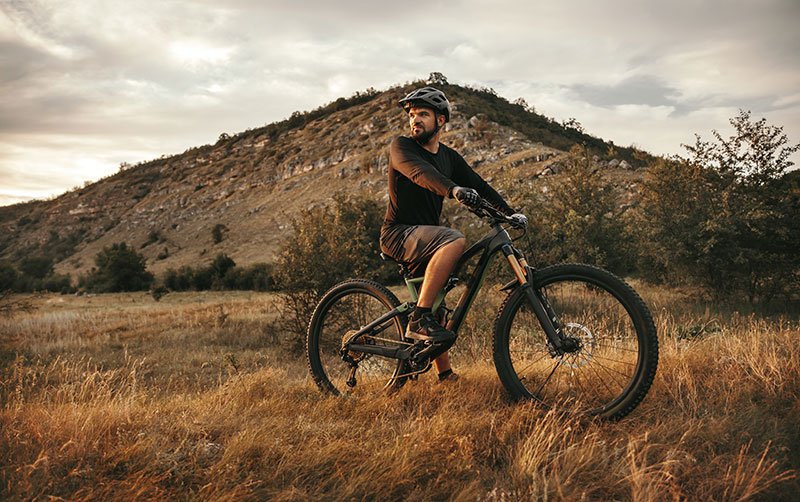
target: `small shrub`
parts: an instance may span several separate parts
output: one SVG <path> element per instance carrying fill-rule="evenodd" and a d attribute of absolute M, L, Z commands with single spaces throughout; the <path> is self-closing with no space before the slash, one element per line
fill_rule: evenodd
<path fill-rule="evenodd" d="M 160 301 L 161 298 L 167 294 L 168 294 L 169 290 L 164 286 L 158 286 L 151 291 L 151 294 L 153 298 L 156 302 Z"/>
<path fill-rule="evenodd" d="M 87 275 L 81 278 L 79 285 L 89 290 L 99 292 L 139 291 L 148 289 L 153 280 L 153 275 L 146 270 L 146 259 L 123 242 L 106 247 L 96 255 L 95 261 L 96 265 Z"/>
<path fill-rule="evenodd" d="M 177 270 L 169 268 L 164 276 L 163 280 L 164 286 L 173 291 L 186 291 L 190 289 L 192 285 L 192 281 L 193 269 L 188 266 L 183 266 Z"/>
<path fill-rule="evenodd" d="M 20 268 L 23 273 L 31 278 L 42 279 L 53 273 L 53 258 L 49 256 L 44 256 L 40 255 L 23 258 L 20 263 Z"/>
<path fill-rule="evenodd" d="M 16 269 L 11 265 L 5 262 L 0 262 L 0 291 L 4 291 L 13 289 L 19 275 Z"/>
<path fill-rule="evenodd" d="M 151 244 L 158 242 L 161 240 L 161 236 L 157 230 L 153 230 L 148 234 L 148 238 L 147 239 L 141 246 L 141 248 L 145 248 Z"/>
<path fill-rule="evenodd" d="M 213 241 L 216 244 L 221 243 L 224 238 L 224 233 L 228 231 L 228 228 L 223 224 L 218 224 L 213 227 L 212 231 L 212 235 Z"/>

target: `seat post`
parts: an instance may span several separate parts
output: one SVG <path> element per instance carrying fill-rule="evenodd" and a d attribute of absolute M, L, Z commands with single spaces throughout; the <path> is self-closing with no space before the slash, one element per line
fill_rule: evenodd
<path fill-rule="evenodd" d="M 412 276 L 408 267 L 406 263 L 396 260 L 382 252 L 381 251 L 380 256 L 384 261 L 393 261 L 399 266 L 400 272 L 405 281 L 412 280 Z"/>

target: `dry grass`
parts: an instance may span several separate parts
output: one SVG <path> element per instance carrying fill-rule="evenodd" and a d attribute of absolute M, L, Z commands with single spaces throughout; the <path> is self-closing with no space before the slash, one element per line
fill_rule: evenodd
<path fill-rule="evenodd" d="M 645 291 L 656 315 L 663 348 L 659 373 L 649 396 L 631 416 L 615 424 L 555 415 L 531 405 L 509 403 L 487 358 L 477 335 L 466 339 L 465 349 L 453 355 L 463 379 L 451 386 L 436 385 L 429 374 L 404 387 L 399 393 L 370 400 L 324 397 L 310 384 L 297 342 L 275 331 L 272 296 L 252 293 L 169 294 L 158 304 L 145 295 L 107 295 L 90 298 L 48 296 L 32 300 L 37 310 L 0 320 L 0 428 L 0 500 L 427 500 L 502 501 L 535 500 L 602 501 L 701 501 L 796 500 L 800 462 L 800 355 L 794 346 L 800 332 L 796 315 L 767 318 L 720 313 L 694 307 L 676 292 Z"/>

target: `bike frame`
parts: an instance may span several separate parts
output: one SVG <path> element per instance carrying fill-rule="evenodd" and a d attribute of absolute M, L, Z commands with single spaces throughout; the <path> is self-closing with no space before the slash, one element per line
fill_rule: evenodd
<path fill-rule="evenodd" d="M 532 286 L 532 282 L 535 272 L 534 268 L 528 265 L 522 253 L 513 246 L 513 242 L 506 229 L 496 219 L 491 222 L 491 230 L 480 240 L 468 248 L 457 262 L 451 277 L 455 276 L 472 257 L 479 256 L 478 262 L 469 277 L 466 288 L 459 300 L 446 327 L 457 334 L 484 281 L 495 254 L 502 252 L 508 261 L 516 278 L 501 289 L 508 290 L 518 286 L 523 288 L 535 313 L 553 348 L 554 356 L 564 354 L 572 349 L 564 336 L 557 318 L 542 291 Z M 406 283 L 413 301 L 404 303 L 381 316 L 351 335 L 344 345 L 350 350 L 404 360 L 411 356 L 411 352 L 400 346 L 396 347 L 379 346 L 366 343 L 354 343 L 361 336 L 373 336 L 391 325 L 397 316 L 409 311 L 414 307 L 418 297 L 417 284 L 421 283 L 422 278 L 406 278 Z M 432 346 L 417 355 L 434 357 L 450 347 L 455 340 L 444 346 Z M 439 293 L 432 310 L 436 311 L 447 292 L 447 288 Z"/>

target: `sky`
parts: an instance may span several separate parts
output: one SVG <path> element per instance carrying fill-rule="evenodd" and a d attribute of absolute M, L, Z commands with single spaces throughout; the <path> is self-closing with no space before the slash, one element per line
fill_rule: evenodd
<path fill-rule="evenodd" d="M 307 111 L 371 87 L 380 91 L 439 72 L 452 83 L 490 88 L 511 101 L 522 97 L 539 112 L 560 122 L 575 118 L 587 132 L 623 146 L 633 145 L 660 156 L 686 153 L 681 144 L 694 144 L 696 133 L 709 140 L 713 129 L 727 136 L 733 132 L 728 121 L 742 109 L 783 129 L 794 144 L 800 137 L 800 0 L 607 0 L 460 0 L 456 1 L 320 0 L 301 1 L 243 0 L 0 0 L 0 205 L 50 197 L 117 172 L 122 162 L 134 164 L 215 142 L 221 133 L 233 134 L 287 118 L 295 111 Z"/>

